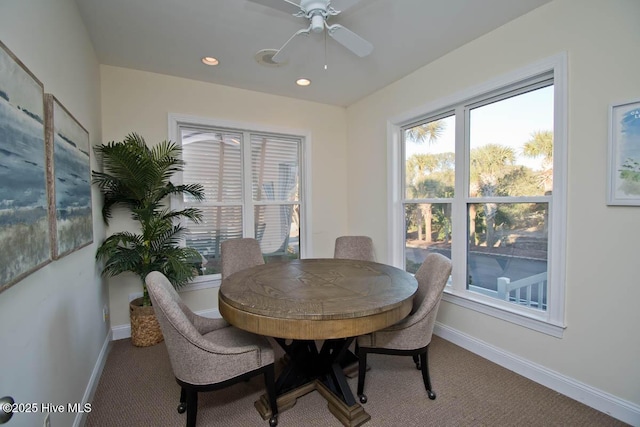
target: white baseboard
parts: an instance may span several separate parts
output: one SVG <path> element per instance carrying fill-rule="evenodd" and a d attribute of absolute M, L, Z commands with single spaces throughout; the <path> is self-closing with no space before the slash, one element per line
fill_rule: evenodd
<path fill-rule="evenodd" d="M 88 383 L 81 401 L 82 405 L 92 402 L 94 395 L 106 361 L 112 339 L 111 332 L 109 332 L 106 337 L 93 369 Z M 87 413 L 83 412 L 78 412 L 74 420 L 73 427 L 77 427 L 84 426 L 86 419 Z"/>
<path fill-rule="evenodd" d="M 115 325 L 111 330 L 112 334 L 112 340 L 117 340 L 130 338 L 131 334 L 131 329 L 130 324 Z M 195 312 L 194 313 L 204 317 L 217 318 L 222 318 L 217 308 L 214 309 L 209 309 Z"/>
<path fill-rule="evenodd" d="M 496 347 L 442 324 L 437 322 L 434 329 L 435 334 L 457 345 L 497 364 L 549 388 L 633 426 L 640 426 L 640 406 L 632 403 L 553 371 L 543 366 L 534 363 Z"/>

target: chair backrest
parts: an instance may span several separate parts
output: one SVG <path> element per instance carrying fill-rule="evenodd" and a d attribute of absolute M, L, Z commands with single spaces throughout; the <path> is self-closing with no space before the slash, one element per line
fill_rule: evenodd
<path fill-rule="evenodd" d="M 335 243 L 334 258 L 339 259 L 346 259 L 366 261 L 375 261 L 375 255 L 373 249 L 373 243 L 371 238 L 367 236 L 341 236 L 336 239 Z"/>
<path fill-rule="evenodd" d="M 204 339 L 193 324 L 192 319 L 193 314 L 183 302 L 178 294 L 167 278 L 160 272 L 155 271 L 147 275 L 145 281 L 152 303 L 153 308 L 162 331 L 171 363 L 175 376 L 185 381 L 192 381 L 201 368 L 184 356 L 191 353 L 194 348 L 204 344 Z"/>
<path fill-rule="evenodd" d="M 192 319 L 197 316 L 184 304 L 170 282 L 161 272 L 153 271 L 146 276 L 145 281 L 157 319 L 160 324 L 173 372 L 177 379 L 190 384 L 203 385 L 219 383 L 269 363 L 273 363 L 273 352 L 265 338 L 231 327 L 221 327 L 203 334 L 200 333 Z"/>
<path fill-rule="evenodd" d="M 414 298 L 413 311 L 414 313 L 422 306 L 433 306 L 442 294 L 452 270 L 452 264 L 450 259 L 441 254 L 432 252 L 427 255 L 423 263 L 414 276 L 418 282 L 418 289 Z"/>
<path fill-rule="evenodd" d="M 259 243 L 256 239 L 250 238 L 238 238 L 224 241 L 221 245 L 221 270 L 222 280 L 234 273 L 254 266 L 264 264 L 264 260 Z"/>
<path fill-rule="evenodd" d="M 423 263 L 414 276 L 418 282 L 418 289 L 413 301 L 413 308 L 410 315 L 420 319 L 428 316 L 426 328 L 422 333 L 427 335 L 429 342 L 435 324 L 435 320 L 444 289 L 452 270 L 452 263 L 450 259 L 438 253 L 429 253 L 426 257 Z"/>

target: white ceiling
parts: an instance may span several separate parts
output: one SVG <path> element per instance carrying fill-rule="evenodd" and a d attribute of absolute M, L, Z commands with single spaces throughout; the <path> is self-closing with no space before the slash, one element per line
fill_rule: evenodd
<path fill-rule="evenodd" d="M 330 19 L 329 23 L 340 23 L 373 44 L 373 53 L 365 58 L 359 58 L 327 36 L 325 60 L 325 38 L 323 33 L 297 37 L 287 48 L 289 59 L 285 66 L 269 67 L 260 64 L 253 58 L 260 49 L 279 49 L 296 31 L 308 27 L 308 21 L 248 0 L 76 0 L 101 64 L 130 68 L 335 105 L 347 106 L 478 37 L 546 3 L 551 0 L 363 0 L 339 15 Z M 220 60 L 220 65 L 213 67 L 203 65 L 199 60 L 204 56 L 214 56 Z M 295 85 L 295 80 L 300 77 L 312 79 L 312 85 L 303 89 Z M 330 4 L 340 11 L 341 0 L 333 0 Z M 285 0 L 270 0 L 275 4 Z"/>

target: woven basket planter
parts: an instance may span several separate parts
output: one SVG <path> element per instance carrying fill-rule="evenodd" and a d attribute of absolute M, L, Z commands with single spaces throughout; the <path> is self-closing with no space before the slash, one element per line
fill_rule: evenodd
<path fill-rule="evenodd" d="M 131 341 L 134 346 L 141 347 L 148 347 L 159 343 L 163 341 L 163 336 L 160 327 L 152 306 L 146 307 L 142 306 L 142 298 L 137 298 L 130 302 Z"/>

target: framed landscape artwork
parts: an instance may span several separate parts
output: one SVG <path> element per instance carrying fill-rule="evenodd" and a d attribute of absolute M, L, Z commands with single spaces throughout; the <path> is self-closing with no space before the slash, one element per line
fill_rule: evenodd
<path fill-rule="evenodd" d="M 47 157 L 48 181 L 50 198 L 49 213 L 51 218 L 52 254 L 53 259 L 57 259 L 93 242 L 93 230 L 91 205 L 90 160 L 90 151 L 89 134 L 85 129 L 52 94 L 45 95 Z"/>
<path fill-rule="evenodd" d="M 607 204 L 612 205 L 631 205 L 640 206 L 640 100 L 612 105 L 609 114 L 609 172 L 608 195 Z"/>
<path fill-rule="evenodd" d="M 47 263 L 51 261 L 47 192 L 44 120 L 43 85 L 1 41 L 0 43 L 0 243 L 0 291 L 4 290 Z"/>

